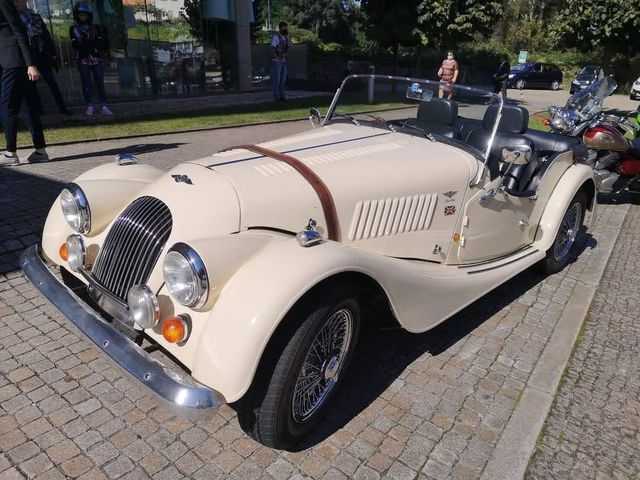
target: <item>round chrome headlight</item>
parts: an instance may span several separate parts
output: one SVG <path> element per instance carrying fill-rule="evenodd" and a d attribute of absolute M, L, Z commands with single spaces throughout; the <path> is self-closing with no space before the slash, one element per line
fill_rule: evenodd
<path fill-rule="evenodd" d="M 83 239 L 80 235 L 73 234 L 67 237 L 66 243 L 68 255 L 67 260 L 70 269 L 75 272 L 86 266 L 86 250 Z"/>
<path fill-rule="evenodd" d="M 208 297 L 209 285 L 208 275 L 203 261 L 193 248 L 183 243 L 176 243 L 167 254 L 164 260 L 163 269 L 164 280 L 172 297 L 181 304 L 190 308 L 198 308 L 205 304 Z"/>
<path fill-rule="evenodd" d="M 560 114 L 556 114 L 552 116 L 551 120 L 551 124 L 556 130 L 561 131 L 565 131 L 567 128 L 567 123 L 563 116 L 559 115 Z"/>
<path fill-rule="evenodd" d="M 155 295 L 146 285 L 136 285 L 131 288 L 128 293 L 128 304 L 130 315 L 134 322 L 141 327 L 145 329 L 152 328 L 158 323 L 160 316 L 159 304 Z"/>
<path fill-rule="evenodd" d="M 83 191 L 78 185 L 71 183 L 64 188 L 61 193 L 61 206 L 65 220 L 74 231 L 81 233 L 88 233 L 91 226 L 91 216 L 88 201 Z"/>

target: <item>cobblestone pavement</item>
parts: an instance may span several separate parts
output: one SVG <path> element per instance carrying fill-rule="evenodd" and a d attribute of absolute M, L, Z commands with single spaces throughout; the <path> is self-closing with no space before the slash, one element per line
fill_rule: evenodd
<path fill-rule="evenodd" d="M 339 393 L 324 425 L 298 452 L 279 452 L 262 447 L 242 434 L 232 408 L 225 406 L 209 419 L 195 423 L 175 417 L 136 384 L 132 384 L 62 318 L 17 270 L 17 255 L 23 247 L 38 240 L 46 211 L 64 183 L 88 168 L 110 160 L 118 150 L 135 151 L 142 161 L 166 167 L 251 139 L 256 142 L 309 128 L 307 123 L 296 123 L 149 138 L 149 144 L 116 141 L 51 148 L 60 161 L 0 171 L 0 480 L 18 478 L 198 478 L 317 478 L 472 479 L 480 476 L 555 325 L 609 219 L 619 206 L 605 204 L 593 229 L 581 239 L 578 259 L 562 272 L 546 279 L 533 271 L 526 271 L 427 334 L 415 335 L 400 331 L 365 331 L 344 388 Z"/>
<path fill-rule="evenodd" d="M 527 479 L 637 479 L 640 475 L 640 458 L 638 454 L 638 442 L 640 438 L 640 325 L 637 320 L 640 309 L 640 285 L 638 252 L 640 248 L 640 206 L 632 206 L 597 291 L 587 318 L 547 421 L 545 432 L 529 467 Z"/>

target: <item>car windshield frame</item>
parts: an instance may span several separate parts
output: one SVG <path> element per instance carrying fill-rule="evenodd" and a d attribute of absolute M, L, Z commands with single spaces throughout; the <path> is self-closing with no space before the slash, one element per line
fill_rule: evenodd
<path fill-rule="evenodd" d="M 520 63 L 511 67 L 511 72 L 524 72 L 528 71 L 532 68 L 534 64 L 530 63 Z"/>
<path fill-rule="evenodd" d="M 322 121 L 321 126 L 325 126 L 332 118 L 335 112 L 341 94 L 345 86 L 349 81 L 357 79 L 367 79 L 404 82 L 425 84 L 435 88 L 448 88 L 454 91 L 459 90 L 476 94 L 480 97 L 487 97 L 491 98 L 498 109 L 494 122 L 490 130 L 490 136 L 485 151 L 476 150 L 481 153 L 482 165 L 470 185 L 477 185 L 481 180 L 486 169 L 491 150 L 496 136 L 502 113 L 504 103 L 501 96 L 486 89 L 482 89 L 468 86 L 430 80 L 423 78 L 373 74 L 353 74 L 345 77 L 335 93 L 326 115 Z"/>

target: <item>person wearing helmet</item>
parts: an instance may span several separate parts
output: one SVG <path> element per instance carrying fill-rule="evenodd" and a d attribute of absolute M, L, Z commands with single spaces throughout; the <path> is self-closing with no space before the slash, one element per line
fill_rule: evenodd
<path fill-rule="evenodd" d="M 49 160 L 46 150 L 46 146 L 40 117 L 41 106 L 35 84 L 40 76 L 30 49 L 25 28 L 16 10 L 12 0 L 0 0 L 0 114 L 4 128 L 6 143 L 6 150 L 0 154 L 0 165 L 15 165 L 21 163 L 40 162 Z M 34 146 L 36 151 L 29 156 L 26 161 L 20 162 L 17 155 L 17 135 L 18 117 L 23 103 L 26 105 L 31 126 L 31 132 Z"/>
<path fill-rule="evenodd" d="M 108 49 L 106 31 L 103 27 L 93 24 L 93 13 L 90 5 L 85 2 L 77 2 L 73 8 L 74 25 L 70 27 L 71 46 L 76 52 L 76 64 L 80 74 L 84 99 L 87 104 L 86 116 L 92 116 L 95 112 L 92 99 L 93 83 L 95 83 L 99 100 L 101 104 L 101 113 L 105 115 L 114 115 L 106 104 L 106 96 L 104 84 L 104 67 L 101 61 L 101 54 Z"/>

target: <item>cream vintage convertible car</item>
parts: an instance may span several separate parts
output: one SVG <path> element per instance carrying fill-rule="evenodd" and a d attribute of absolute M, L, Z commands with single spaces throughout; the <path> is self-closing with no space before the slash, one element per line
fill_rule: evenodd
<path fill-rule="evenodd" d="M 244 430 L 259 442 L 277 448 L 290 448 L 317 423 L 347 369 L 361 326 L 386 308 L 401 327 L 413 332 L 425 332 L 534 263 L 556 273 L 566 265 L 587 209 L 595 208 L 595 188 L 591 168 L 575 163 L 580 151 L 565 137 L 528 129 L 528 112 L 485 91 L 408 78 L 353 75 L 344 80 L 324 118 L 312 108 L 312 129 L 305 133 L 257 145 L 247 144 L 179 165 L 167 172 L 123 155 L 116 162 L 91 169 L 64 188 L 46 219 L 41 246 L 26 249 L 20 262 L 33 284 L 74 324 L 125 371 L 183 412 L 214 409 L 223 403 L 234 403 Z M 366 98 L 365 91 L 379 102 L 377 114 L 346 114 Z M 171 369 L 155 359 L 160 352 L 175 361 Z M 439 90 L 453 89 L 453 101 L 437 97 Z M 60 281 L 46 263 L 60 268 Z"/>

